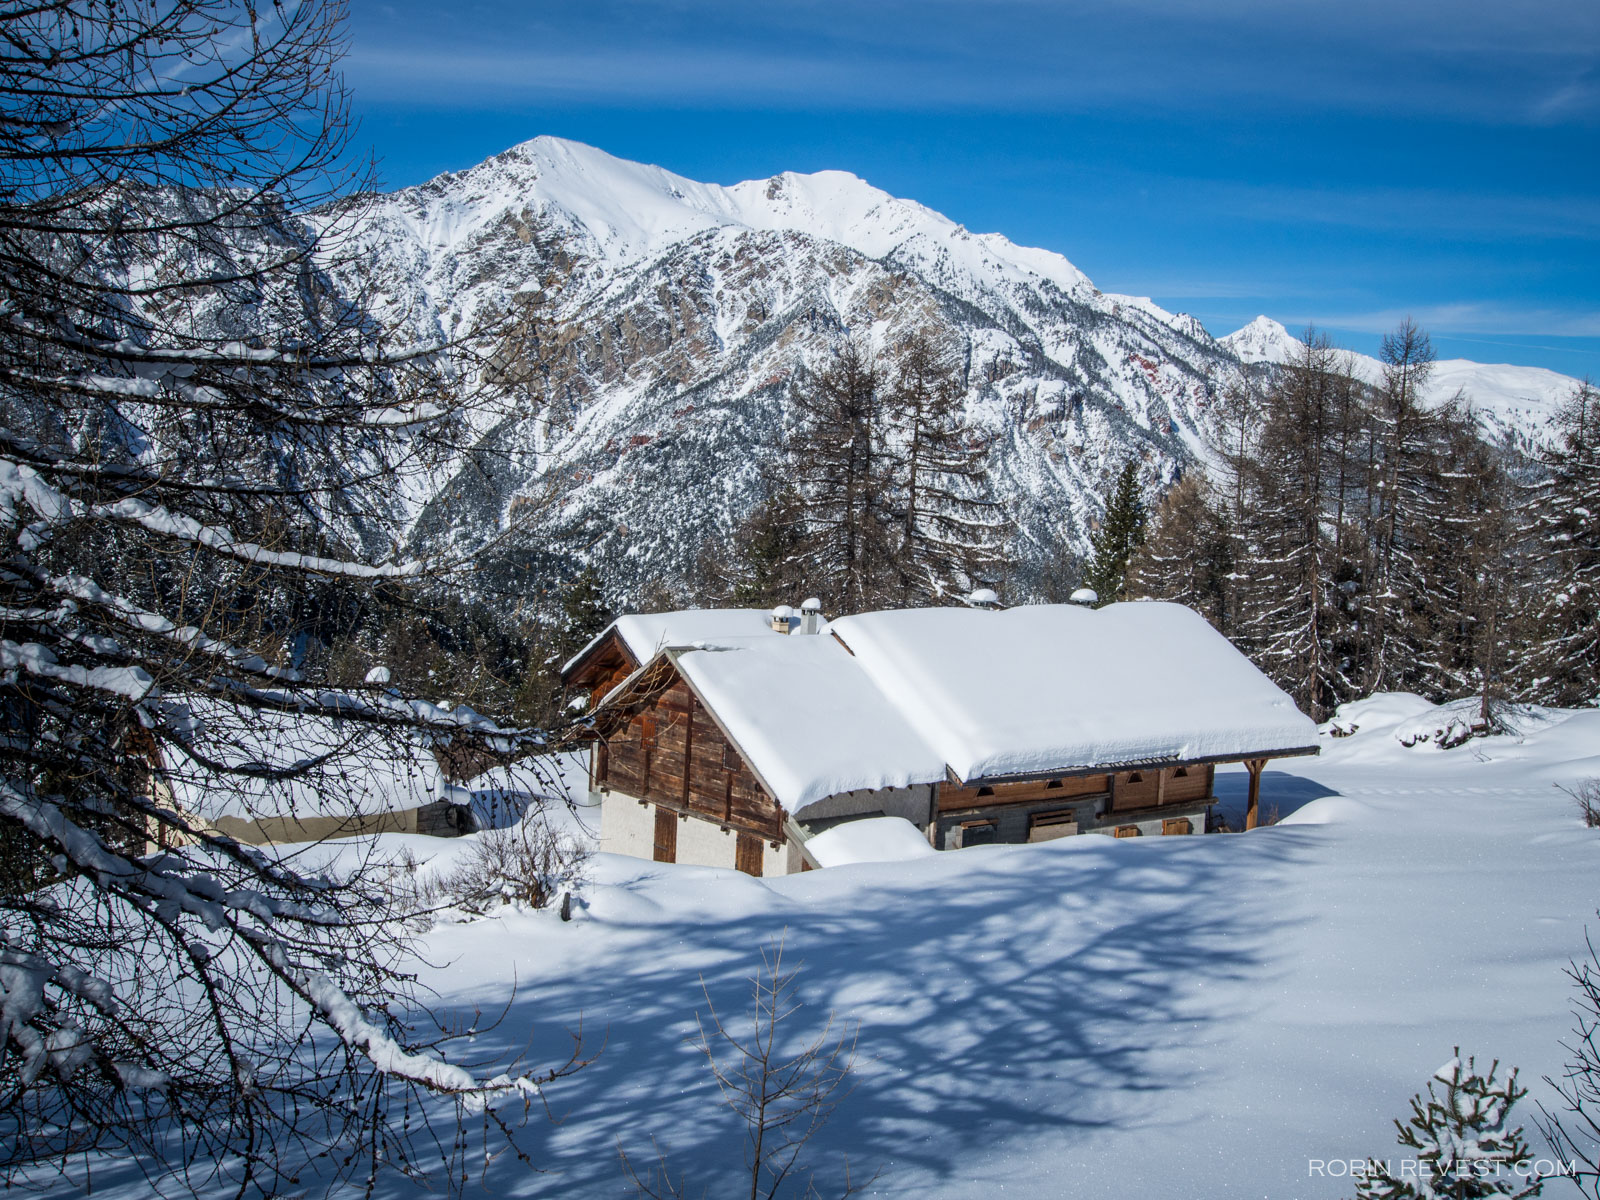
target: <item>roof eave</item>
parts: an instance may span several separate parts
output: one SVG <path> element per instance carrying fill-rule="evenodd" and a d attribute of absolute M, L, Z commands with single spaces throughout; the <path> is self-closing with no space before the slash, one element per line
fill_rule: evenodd
<path fill-rule="evenodd" d="M 1320 753 L 1320 746 L 1310 746 L 1188 757 L 1174 755 L 1055 768 L 1044 770 L 979 776 L 963 779 L 951 768 L 947 767 L 946 781 L 956 786 L 983 786 L 1085 776 L 1115 772 L 1159 769 L 1171 766 L 1219 764 L 1253 760 L 1316 755 Z"/>

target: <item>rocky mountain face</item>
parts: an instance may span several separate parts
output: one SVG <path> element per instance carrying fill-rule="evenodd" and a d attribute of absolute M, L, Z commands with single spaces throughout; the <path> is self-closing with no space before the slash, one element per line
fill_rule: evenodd
<path fill-rule="evenodd" d="M 569 142 L 541 137 L 468 170 L 379 198 L 354 231 L 360 249 L 333 272 L 340 287 L 366 292 L 379 317 L 420 338 L 455 337 L 487 317 L 504 318 L 486 381 L 497 402 L 474 431 L 476 447 L 409 486 L 400 520 L 416 549 L 477 548 L 515 524 L 494 558 L 505 583 L 558 563 L 595 562 L 621 599 L 682 578 L 706 546 L 725 536 L 756 501 L 792 416 L 791 393 L 848 336 L 880 349 L 920 326 L 961 348 L 968 417 L 988 437 L 991 492 L 1016 524 L 1010 554 L 1023 590 L 1061 539 L 1082 550 L 1111 476 L 1131 457 L 1152 496 L 1201 453 L 1213 400 L 1230 373 L 1283 361 L 1287 332 L 1267 321 L 1218 342 L 1191 316 L 1169 314 L 1148 300 L 1102 293 L 1062 256 L 978 234 L 844 173 L 786 174 L 725 188 L 698 183 Z"/>

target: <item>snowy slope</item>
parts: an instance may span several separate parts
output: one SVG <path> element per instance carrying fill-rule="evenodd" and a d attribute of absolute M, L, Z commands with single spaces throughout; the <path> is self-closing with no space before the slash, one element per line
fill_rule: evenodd
<path fill-rule="evenodd" d="M 558 1125 L 536 1110 L 518 1138 L 543 1175 L 503 1154 L 484 1166 L 488 1194 L 579 1199 L 624 1195 L 616 1148 L 649 1158 L 653 1136 L 697 1194 L 734 1195 L 742 1144 L 700 1056 L 686 1041 L 710 999 L 726 1019 L 744 1014 L 761 950 L 781 937 L 806 1007 L 789 1027 L 797 1040 L 814 1036 L 830 1014 L 860 1026 L 857 1084 L 811 1149 L 825 1184 L 838 1183 L 846 1154 L 856 1179 L 883 1169 L 867 1195 L 992 1200 L 998 1194 L 1333 1200 L 1355 1190 L 1330 1161 L 1400 1156 L 1391 1122 L 1453 1048 L 1518 1067 L 1531 1095 L 1517 1109 L 1538 1152 L 1533 1105 L 1552 1096 L 1540 1076 L 1560 1074 L 1571 1016 L 1564 968 L 1593 924 L 1600 834 L 1552 784 L 1600 775 L 1600 711 L 1528 711 L 1520 733 L 1449 750 L 1403 746 L 1396 733 L 1422 715 L 1415 698 L 1388 696 L 1348 707 L 1339 718 L 1355 735 L 1325 739 L 1322 758 L 1274 762 L 1263 778 L 1263 809 L 1288 815 L 1284 823 L 1237 835 L 1130 839 L 1084 836 L 1029 846 L 985 847 L 848 865 L 777 879 L 598 855 L 569 922 L 519 909 L 433 928 L 418 949 L 421 981 L 464 1021 L 511 1004 L 501 1023 L 477 1036 L 474 1057 L 530 1049 L 541 1060 L 563 1061 L 579 1021 L 600 1057 L 547 1095 Z M 127 1165 L 105 1164 L 97 1196 L 149 1195 Z M 1245 775 L 1218 774 L 1226 806 L 1242 807 Z M 430 1193 L 390 1177 L 377 1193 L 396 1200 Z"/>
<path fill-rule="evenodd" d="M 1443 359 L 1435 363 L 1423 398 L 1427 403 L 1441 404 L 1460 394 L 1469 402 L 1483 425 L 1491 434 L 1516 441 L 1527 439 L 1537 444 L 1551 439 L 1554 414 L 1579 381 L 1545 368 L 1482 364 L 1463 359 Z M 1283 364 L 1294 360 L 1302 343 L 1281 324 L 1263 315 L 1218 341 L 1245 363 Z M 1383 382 L 1383 364 L 1368 356 L 1347 352 L 1356 376 L 1375 387 Z"/>
<path fill-rule="evenodd" d="M 1031 847 L 983 848 L 760 882 L 725 872 L 602 859 L 574 924 L 518 915 L 439 933 L 455 961 L 438 979 L 463 1006 L 518 974 L 528 1015 L 607 1028 L 602 1059 L 558 1093 L 563 1126 L 533 1125 L 526 1143 L 554 1174 L 541 1194 L 581 1197 L 617 1194 L 616 1138 L 637 1155 L 654 1135 L 697 1184 L 723 1195 L 741 1159 L 736 1126 L 721 1116 L 705 1065 L 681 1040 L 705 1005 L 701 979 L 723 1014 L 742 1012 L 759 948 L 782 935 L 815 1030 L 830 1012 L 861 1023 L 860 1083 L 817 1144 L 827 1179 L 837 1179 L 843 1154 L 858 1174 L 884 1168 L 872 1195 L 982 1200 L 1016 1189 L 1040 1195 L 1328 1198 L 1350 1195 L 1349 1179 L 1311 1174 L 1310 1161 L 1398 1155 L 1390 1122 L 1453 1048 L 1517 1065 L 1532 1093 L 1520 1112 L 1529 1125 L 1544 1073 L 1558 1074 L 1569 1017 L 1564 967 L 1592 921 L 1600 839 L 1551 782 L 1600 773 L 1600 713 L 1552 713 L 1526 735 L 1446 752 L 1404 749 L 1381 722 L 1328 745 L 1323 759 L 1278 762 L 1265 776 L 1265 803 L 1297 810 L 1298 821 L 1237 836 L 1128 840 L 1082 837 Z M 1242 800 L 1243 773 L 1222 776 L 1222 787 Z"/>

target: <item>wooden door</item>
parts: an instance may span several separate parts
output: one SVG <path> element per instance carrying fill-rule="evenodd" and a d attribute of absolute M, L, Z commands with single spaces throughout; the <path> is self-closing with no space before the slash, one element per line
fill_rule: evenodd
<path fill-rule="evenodd" d="M 676 856 L 678 816 L 672 810 L 659 806 L 655 809 L 654 862 L 676 863 Z"/>
<path fill-rule="evenodd" d="M 762 839 L 756 836 L 739 832 L 736 847 L 736 869 L 749 875 L 759 877 L 763 875 L 763 846 Z"/>

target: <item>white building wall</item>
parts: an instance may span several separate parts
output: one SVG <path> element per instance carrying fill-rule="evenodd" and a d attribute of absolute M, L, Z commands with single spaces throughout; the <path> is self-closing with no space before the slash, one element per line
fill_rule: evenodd
<path fill-rule="evenodd" d="M 640 802 L 634 797 L 613 790 L 600 794 L 601 821 L 600 848 L 602 852 L 623 854 L 650 860 L 654 858 L 655 806 Z M 716 823 L 692 815 L 678 817 L 676 862 L 681 864 L 736 869 L 737 831 L 723 829 Z M 797 850 L 785 844 L 774 849 L 770 842 L 763 842 L 763 875 L 776 877 L 800 869 L 800 858 Z"/>
<path fill-rule="evenodd" d="M 648 860 L 653 858 L 654 838 L 654 808 L 634 798 L 614 791 L 598 793 L 601 815 L 599 848 L 602 852 L 628 855 Z"/>

